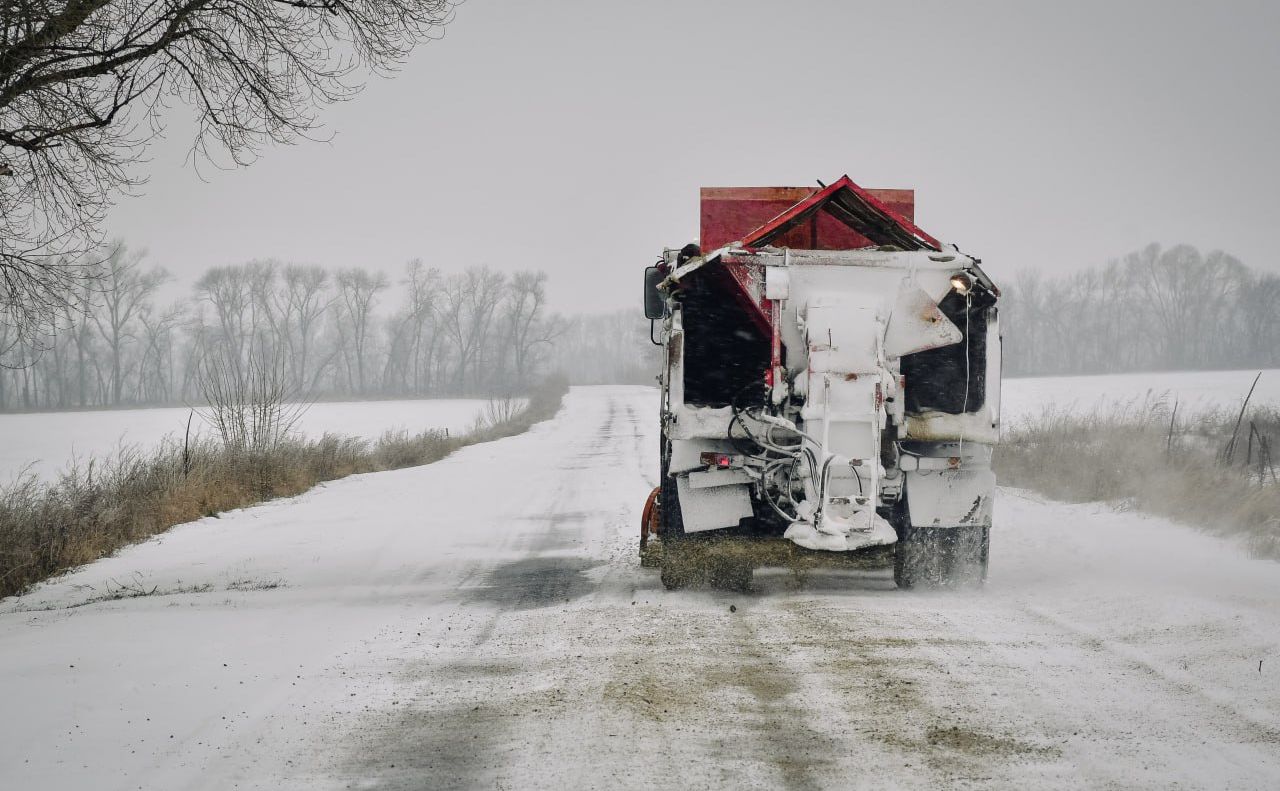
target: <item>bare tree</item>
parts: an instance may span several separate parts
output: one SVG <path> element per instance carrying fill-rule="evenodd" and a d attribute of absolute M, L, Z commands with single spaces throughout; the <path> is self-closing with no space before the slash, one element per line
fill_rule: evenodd
<path fill-rule="evenodd" d="M 366 371 L 370 341 L 370 330 L 373 325 L 373 312 L 378 294 L 387 289 L 389 284 L 384 273 L 372 274 L 364 269 L 352 269 L 339 270 L 337 277 L 338 297 L 341 310 L 337 318 L 338 329 L 343 339 L 348 359 L 349 384 L 353 392 L 362 393 L 366 385 Z"/>
<path fill-rule="evenodd" d="M 142 262 L 146 255 L 145 251 L 131 252 L 121 243 L 117 243 L 101 265 L 100 281 L 102 286 L 101 309 L 92 312 L 91 316 L 110 353 L 110 404 L 121 404 L 124 389 L 126 358 L 126 347 L 136 339 L 134 323 L 158 288 L 170 277 L 161 267 L 143 271 Z"/>
<path fill-rule="evenodd" d="M 179 355 L 181 374 L 177 392 L 178 397 L 186 399 L 194 399 L 202 397 L 199 379 L 204 359 L 216 345 L 213 328 L 208 323 L 206 315 L 207 307 L 201 302 L 197 301 L 188 306 L 181 329 L 185 342 Z"/>
<path fill-rule="evenodd" d="M 392 317 L 388 325 L 389 342 L 382 377 L 384 391 L 422 393 L 431 388 L 439 333 L 434 331 L 437 322 L 439 285 L 441 278 L 439 270 L 426 267 L 420 259 L 414 259 L 406 265 L 407 276 L 404 280 L 406 302 L 400 312 Z"/>
<path fill-rule="evenodd" d="M 290 436 L 297 422 L 306 411 L 307 405 L 297 401 L 288 383 L 283 355 L 255 343 L 237 364 L 232 364 L 231 351 L 224 347 L 210 353 L 203 361 L 200 377 L 201 389 L 208 406 L 200 411 L 201 417 L 218 431 L 220 437 L 227 448 L 242 451 L 262 451 L 272 449 Z"/>
<path fill-rule="evenodd" d="M 251 336 L 252 298 L 246 276 L 246 269 L 241 266 L 219 266 L 209 270 L 196 282 L 196 292 L 199 299 L 211 306 L 217 325 L 217 337 L 228 352 L 227 363 L 241 370 L 243 366 Z"/>
<path fill-rule="evenodd" d="M 139 366 L 137 395 L 136 400 L 141 403 L 167 403 L 173 399 L 175 348 L 177 344 L 176 332 L 185 314 L 185 306 L 178 302 L 162 310 L 157 310 L 150 304 L 145 304 L 139 314 L 139 321 L 142 331 L 142 354 Z"/>
<path fill-rule="evenodd" d="M 88 280 L 80 282 L 79 286 L 63 309 L 64 315 L 64 337 L 68 337 L 74 347 L 75 363 L 75 390 L 77 404 L 81 407 L 87 406 L 90 401 L 88 388 L 90 367 L 93 363 L 94 326 L 90 315 L 93 305 L 94 292 Z"/>
<path fill-rule="evenodd" d="M 514 383 L 521 386 L 527 384 L 539 351 L 544 351 L 565 329 L 563 321 L 557 317 L 547 318 L 545 312 L 547 275 L 543 272 L 525 271 L 514 274 L 509 282 L 507 299 L 503 309 L 503 321 L 504 347 L 512 357 Z"/>
<path fill-rule="evenodd" d="M 317 131 L 316 108 L 355 95 L 362 72 L 387 72 L 401 63 L 416 43 L 437 34 L 452 16 L 452 0 L 12 0 L 0 9 L 0 320 L 24 332 L 61 311 L 82 272 L 76 257 L 98 243 L 100 225 L 115 195 L 140 183 L 137 167 L 148 140 L 161 128 L 162 101 L 174 96 L 194 109 L 196 128 L 193 150 L 201 157 L 238 164 L 248 163 L 267 142 L 292 142 Z"/>
<path fill-rule="evenodd" d="M 272 260 L 254 260 L 245 265 L 245 283 L 249 299 L 249 334 L 254 342 L 277 344 L 282 337 L 279 327 L 283 306 L 276 291 L 277 280 L 280 267 L 279 262 Z"/>
<path fill-rule="evenodd" d="M 494 313 L 502 298 L 506 283 L 505 276 L 486 267 L 472 267 L 447 279 L 443 289 L 444 305 L 442 315 L 442 322 L 447 335 L 454 345 L 456 364 L 454 375 L 454 388 L 457 393 L 466 393 L 469 385 L 479 387 L 484 350 L 492 325 Z"/>
<path fill-rule="evenodd" d="M 297 388 L 314 389 L 315 381 L 311 377 L 311 355 L 317 342 L 322 318 L 335 298 L 328 292 L 329 277 L 328 272 L 319 266 L 290 265 L 283 267 L 283 301 L 281 329 L 287 348 L 293 386 Z"/>

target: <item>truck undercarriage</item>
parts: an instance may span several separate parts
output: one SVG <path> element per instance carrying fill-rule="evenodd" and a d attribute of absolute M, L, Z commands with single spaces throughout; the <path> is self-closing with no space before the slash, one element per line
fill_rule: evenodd
<path fill-rule="evenodd" d="M 649 498 L 642 527 L 642 554 L 662 567 L 663 584 L 672 589 L 699 581 L 744 588 L 757 566 L 867 565 L 892 554 L 898 586 L 976 586 L 985 579 L 995 481 L 989 465 L 999 423 L 999 352 L 998 291 L 974 259 L 920 231 L 904 214 L 912 211 L 909 191 L 888 191 L 889 205 L 846 178 L 809 194 L 774 216 L 777 197 L 794 197 L 795 190 L 704 190 L 702 242 L 720 245 L 705 254 L 695 247 L 665 251 L 660 263 L 646 271 L 646 310 L 663 345 L 661 484 Z"/>

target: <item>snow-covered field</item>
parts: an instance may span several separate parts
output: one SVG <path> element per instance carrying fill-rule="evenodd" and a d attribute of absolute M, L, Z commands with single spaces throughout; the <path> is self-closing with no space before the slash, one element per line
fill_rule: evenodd
<path fill-rule="evenodd" d="M 20 414 L 0 414 L 0 486 L 26 469 L 46 479 L 54 476 L 74 458 L 81 460 L 111 455 L 123 445 L 145 448 L 153 446 L 166 436 L 182 437 L 189 411 L 184 408 Z M 1005 379 L 1003 387 L 1003 421 L 1006 426 L 1041 415 L 1046 406 L 1081 411 L 1165 396 L 1180 399 L 1180 414 L 1238 406 L 1258 371 L 1152 373 L 1096 376 Z M 301 433 L 315 437 L 327 432 L 374 439 L 388 429 L 404 428 L 414 432 L 430 428 L 467 429 L 485 406 L 485 400 L 461 399 L 321 403 L 311 406 L 300 422 Z M 1280 405 L 1280 370 L 1264 370 L 1252 403 Z M 192 431 L 208 430 L 197 416 Z"/>
<path fill-rule="evenodd" d="M 10 414 L 0 414 L 0 486 L 10 482 L 28 466 L 31 472 L 48 480 L 76 459 L 86 463 L 90 458 L 111 456 L 124 445 L 144 449 L 155 446 L 167 435 L 182 440 L 190 411 L 185 408 Z M 414 433 L 432 428 L 446 428 L 453 432 L 466 430 L 488 403 L 483 399 L 321 402 L 308 407 L 297 426 L 303 435 L 313 437 L 329 433 L 373 439 L 390 429 L 406 429 Z M 197 416 L 192 422 L 192 432 L 209 431 L 208 426 Z"/>
<path fill-rule="evenodd" d="M 1156 372 L 1091 376 L 1004 379 L 1002 391 L 1002 417 L 1005 425 L 1012 426 L 1020 421 L 1039 417 L 1048 406 L 1061 410 L 1085 412 L 1128 404 L 1140 404 L 1146 399 L 1166 398 L 1170 406 L 1177 399 L 1179 414 L 1188 415 L 1223 409 L 1238 409 L 1259 371 L 1244 370 L 1238 371 L 1180 372 Z M 1280 406 L 1280 370 L 1263 370 L 1250 404 Z"/>
<path fill-rule="evenodd" d="M 524 435 L 468 448 L 434 465 L 343 479 L 296 498 L 194 522 L 0 605 L 0 788 L 47 789 L 895 788 L 1073 789 L 1080 788 L 1276 789 L 1280 781 L 1280 564 L 1250 559 L 1233 545 L 1169 522 L 1097 506 L 1067 506 L 1004 490 L 996 510 L 990 584 L 983 594 L 898 593 L 888 571 L 814 574 L 799 588 L 787 574 L 757 572 L 758 593 L 668 592 L 636 559 L 637 512 L 656 478 L 656 398 L 649 388 L 577 388 L 558 417 Z"/>

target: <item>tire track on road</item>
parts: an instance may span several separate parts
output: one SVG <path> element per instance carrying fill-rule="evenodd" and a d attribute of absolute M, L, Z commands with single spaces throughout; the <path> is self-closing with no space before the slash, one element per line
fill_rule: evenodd
<path fill-rule="evenodd" d="M 344 774 L 358 776 L 367 787 L 391 789 L 421 788 L 427 777 L 431 788 L 472 788 L 502 781 L 511 765 L 520 761 L 519 749 L 546 737 L 551 726 L 545 716 L 562 705 L 576 681 L 558 659 L 540 659 L 529 650 L 537 642 L 529 634 L 573 631 L 565 619 L 572 603 L 595 596 L 600 587 L 592 571 L 605 561 L 589 553 L 590 533 L 605 532 L 609 512 L 593 503 L 600 478 L 616 474 L 608 470 L 624 464 L 630 449 L 623 444 L 632 434 L 623 423 L 630 409 L 620 406 L 617 394 L 603 401 L 589 400 L 590 413 L 566 415 L 548 430 L 562 433 L 559 458 L 541 460 L 556 470 L 555 487 L 530 499 L 495 553 L 506 558 L 472 565 L 450 599 L 460 608 L 449 617 L 455 625 L 466 623 L 441 648 L 417 659 L 394 682 L 403 699 L 394 710 L 373 712 L 363 727 L 363 756 L 348 761 Z M 415 646 L 406 646 L 405 652 L 422 654 Z"/>

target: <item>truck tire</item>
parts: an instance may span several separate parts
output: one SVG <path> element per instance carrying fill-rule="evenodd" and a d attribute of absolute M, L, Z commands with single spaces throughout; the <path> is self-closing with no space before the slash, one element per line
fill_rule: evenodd
<path fill-rule="evenodd" d="M 989 525 L 974 525 L 951 528 L 911 526 L 908 522 L 899 526 L 899 537 L 895 553 L 894 579 L 899 588 L 947 588 L 970 589 L 981 587 L 986 581 L 989 555 Z"/>

